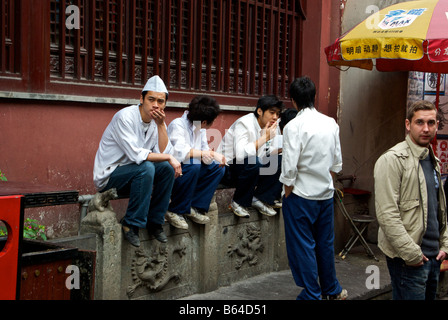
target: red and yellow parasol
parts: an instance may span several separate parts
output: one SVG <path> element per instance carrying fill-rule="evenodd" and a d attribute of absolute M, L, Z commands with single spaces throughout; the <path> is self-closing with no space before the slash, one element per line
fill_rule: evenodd
<path fill-rule="evenodd" d="M 333 44 L 325 49 L 328 64 L 332 66 L 344 66 L 355 67 L 372 70 L 375 62 L 378 71 L 416 71 L 436 73 L 448 73 L 448 0 L 422 0 L 416 1 L 403 2 L 385 8 L 372 15 L 361 23 L 336 40 Z"/>

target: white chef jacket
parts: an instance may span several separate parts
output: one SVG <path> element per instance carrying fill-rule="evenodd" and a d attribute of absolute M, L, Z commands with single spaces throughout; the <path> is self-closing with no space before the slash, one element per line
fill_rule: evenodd
<path fill-rule="evenodd" d="M 304 108 L 297 115 L 297 116 L 286 125 L 283 131 L 283 145 L 282 172 L 280 177 L 280 181 L 287 186 L 293 186 L 293 193 L 306 199 L 313 200 L 327 200 L 333 197 L 334 190 L 332 177 L 330 171 L 337 173 L 342 170 L 342 159 L 339 132 L 339 128 L 334 119 L 322 114 L 314 108 Z"/>
<path fill-rule="evenodd" d="M 158 132 L 156 122 L 152 121 L 148 124 L 143 122 L 141 116 L 138 105 L 134 105 L 122 109 L 116 113 L 104 132 L 97 151 L 94 163 L 93 177 L 96 188 L 100 190 L 106 186 L 112 172 L 119 166 L 125 165 L 133 163 L 140 164 L 145 161 L 150 153 L 160 153 L 158 145 Z M 170 153 L 171 149 L 171 145 L 169 141 L 164 153 Z"/>
<path fill-rule="evenodd" d="M 167 129 L 169 138 L 172 145 L 172 149 L 171 154 L 180 162 L 182 162 L 189 159 L 189 153 L 191 149 L 202 150 L 209 150 L 209 147 L 206 134 L 206 129 L 201 129 L 201 124 L 195 122 L 191 123 L 187 117 L 189 111 L 185 111 L 182 117 L 175 119 L 169 124 Z"/>
<path fill-rule="evenodd" d="M 224 155 L 227 163 L 231 163 L 232 160 L 236 158 L 237 162 L 241 163 L 246 158 L 256 156 L 262 158 L 266 156 L 266 148 L 271 152 L 275 149 L 275 147 L 272 139 L 266 142 L 263 146 L 259 147 L 258 152 L 256 149 L 255 143 L 261 136 L 262 130 L 254 113 L 250 113 L 236 120 L 227 131 L 218 148 L 218 152 Z M 277 126 L 277 135 L 280 136 L 280 130 Z"/>

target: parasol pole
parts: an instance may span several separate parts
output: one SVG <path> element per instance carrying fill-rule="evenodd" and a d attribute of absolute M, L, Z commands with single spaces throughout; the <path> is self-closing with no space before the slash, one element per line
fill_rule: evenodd
<path fill-rule="evenodd" d="M 439 110 L 439 106 L 440 90 L 441 79 L 441 75 L 439 72 L 437 75 L 437 80 L 436 97 L 435 105 L 437 109 L 437 111 Z"/>
<path fill-rule="evenodd" d="M 436 94 L 436 99 L 435 104 L 437 112 L 437 116 L 438 116 L 439 108 L 440 88 L 441 78 L 441 74 L 439 73 L 437 73 L 437 77 Z M 432 141 L 432 146 L 435 154 L 438 156 L 437 151 L 437 134 Z"/>

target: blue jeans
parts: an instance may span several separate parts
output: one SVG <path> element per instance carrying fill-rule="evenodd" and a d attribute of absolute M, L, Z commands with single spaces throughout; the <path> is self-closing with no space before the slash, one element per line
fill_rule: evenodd
<path fill-rule="evenodd" d="M 163 225 L 165 214 L 168 208 L 172 189 L 174 182 L 174 170 L 168 162 L 156 162 L 144 161 L 141 165 L 131 164 L 117 167 L 111 175 L 107 185 L 102 191 L 104 191 L 115 187 L 119 196 L 129 196 L 129 201 L 126 214 L 123 221 L 129 225 L 141 228 L 146 228 L 148 222 L 156 224 Z"/>
<path fill-rule="evenodd" d="M 322 295 L 336 295 L 342 292 L 342 288 L 337 280 L 334 257 L 334 214 L 333 199 L 325 200 L 308 200 L 291 193 L 287 198 L 283 197 L 283 203 L 282 207 L 284 219 L 286 244 L 288 258 L 290 267 L 296 284 L 303 289 L 296 300 L 320 300 Z"/>
<path fill-rule="evenodd" d="M 391 279 L 392 287 L 393 300 L 435 300 L 436 296 L 439 278 L 441 261 L 437 261 L 435 258 L 431 258 L 421 266 L 417 267 L 409 266 L 405 264 L 404 260 L 397 258 L 393 258 L 386 257 L 388 267 Z"/>
<path fill-rule="evenodd" d="M 282 185 L 279 180 L 281 172 L 281 155 L 272 155 L 269 163 L 263 164 L 258 157 L 245 158 L 243 163 L 230 164 L 229 169 L 233 185 L 236 187 L 233 199 L 235 202 L 244 207 L 250 207 L 252 203 L 252 198 L 255 197 L 265 203 L 272 205 L 275 200 L 279 199 L 281 195 Z"/>
<path fill-rule="evenodd" d="M 214 162 L 208 165 L 201 163 L 201 160 L 193 159 L 186 163 L 182 163 L 182 176 L 177 178 L 175 181 L 171 197 L 171 202 L 168 210 L 178 214 L 189 214 L 192 206 L 193 207 L 201 211 L 208 212 L 211 200 L 219 183 L 223 177 L 225 169 Z"/>

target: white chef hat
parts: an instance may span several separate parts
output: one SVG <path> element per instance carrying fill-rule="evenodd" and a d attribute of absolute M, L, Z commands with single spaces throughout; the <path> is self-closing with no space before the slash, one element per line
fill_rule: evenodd
<path fill-rule="evenodd" d="M 142 91 L 143 92 L 147 91 L 160 92 L 166 93 L 168 96 L 168 91 L 162 79 L 157 75 L 155 75 L 148 80 L 145 86 Z"/>

